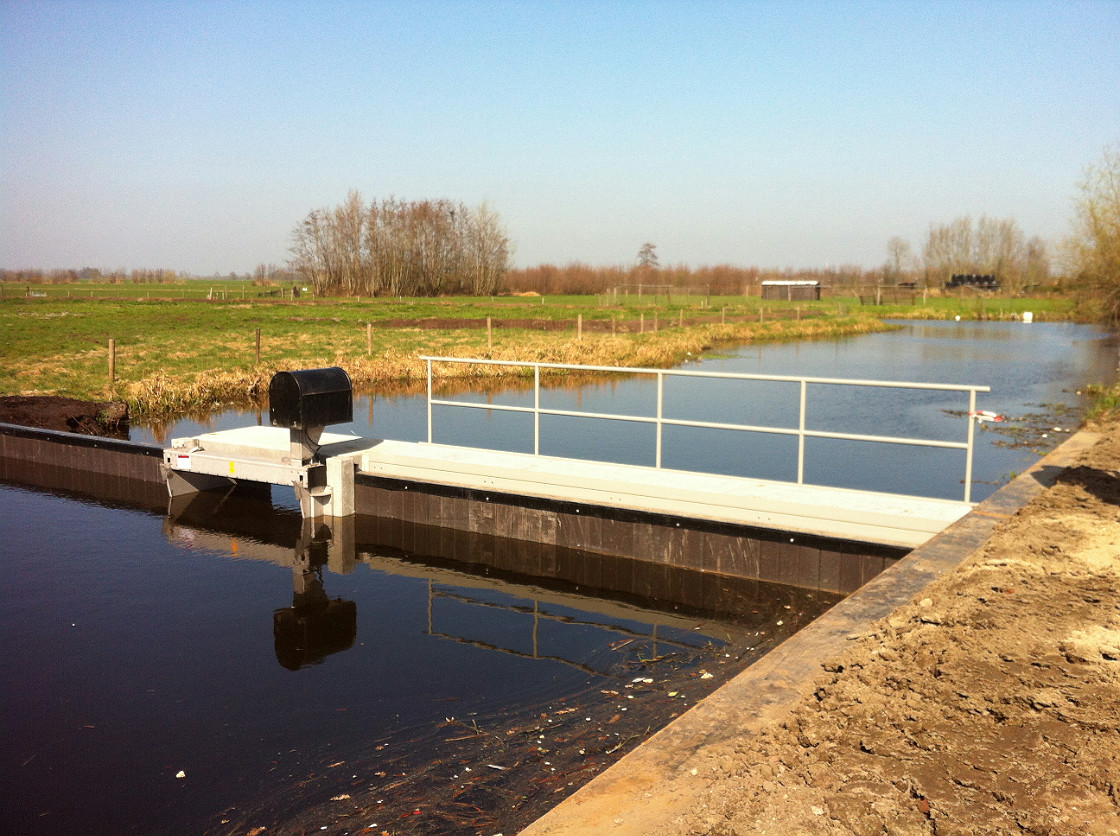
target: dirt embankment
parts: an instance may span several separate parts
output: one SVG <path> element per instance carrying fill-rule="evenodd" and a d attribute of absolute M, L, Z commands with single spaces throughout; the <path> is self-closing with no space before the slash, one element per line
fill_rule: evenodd
<path fill-rule="evenodd" d="M 111 402 L 93 402 L 54 396 L 2 396 L 0 400 L 0 422 L 54 430 L 128 439 L 129 413 L 126 404 Z"/>
<path fill-rule="evenodd" d="M 1050 488 L 997 528 L 993 537 L 956 570 L 935 582 L 915 601 L 873 625 L 840 656 L 826 664 L 815 690 L 780 727 L 739 742 L 709 794 L 688 813 L 658 830 L 659 836 L 754 834 L 1107 834 L 1120 834 L 1120 417 L 1099 428 L 1104 438 Z"/>

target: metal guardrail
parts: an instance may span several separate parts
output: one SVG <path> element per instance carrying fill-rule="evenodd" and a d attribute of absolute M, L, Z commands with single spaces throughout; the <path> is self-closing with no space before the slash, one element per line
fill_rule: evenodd
<path fill-rule="evenodd" d="M 975 431 L 974 422 L 969 418 L 966 441 L 961 442 L 930 439 L 832 432 L 808 429 L 806 425 L 808 384 L 819 384 L 904 389 L 967 392 L 969 396 L 968 415 L 976 413 L 976 393 L 991 391 L 988 386 L 794 376 L 647 368 L 636 368 L 468 358 L 421 356 L 427 365 L 427 441 L 433 443 L 433 405 L 526 413 L 534 415 L 534 455 L 540 455 L 540 415 L 548 415 L 604 419 L 656 425 L 655 468 L 662 468 L 662 439 L 664 426 L 691 427 L 798 436 L 797 484 L 804 484 L 805 438 L 819 438 L 966 450 L 963 502 L 971 502 L 971 492 Z M 663 415 L 665 377 L 690 377 L 794 383 L 800 386 L 799 422 L 797 428 L 712 422 L 668 418 Z M 650 375 L 656 377 L 656 416 L 604 413 L 542 408 L 540 396 L 541 369 L 549 369 L 596 373 L 619 373 L 629 375 Z M 533 407 L 474 403 L 433 398 L 433 367 L 434 363 L 451 363 L 530 368 L 534 369 Z"/>

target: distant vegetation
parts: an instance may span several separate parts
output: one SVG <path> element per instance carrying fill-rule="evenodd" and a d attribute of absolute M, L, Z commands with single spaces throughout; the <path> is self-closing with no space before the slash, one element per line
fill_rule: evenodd
<path fill-rule="evenodd" d="M 484 295 L 499 291 L 509 265 L 509 240 L 496 214 L 485 205 L 473 208 L 446 200 L 411 202 L 389 199 L 365 204 L 359 193 L 352 190 L 345 202 L 336 208 L 311 211 L 293 232 L 291 270 L 302 282 L 312 285 L 317 295 L 394 296 Z"/>
<path fill-rule="evenodd" d="M 1100 161 L 1088 168 L 1080 184 L 1074 221 L 1075 231 L 1066 244 L 1065 256 L 1068 272 L 1089 291 L 1086 295 L 1091 315 L 1120 326 L 1120 142 L 1105 151 Z"/>
<path fill-rule="evenodd" d="M 1120 148 L 1118 144 L 1087 170 L 1078 190 L 1072 235 L 1053 257 L 1043 240 L 1025 235 L 1014 219 L 962 216 L 948 222 L 933 223 L 919 254 L 906 239 L 895 236 L 886 243 L 887 259 L 876 268 L 847 265 L 817 269 L 774 269 L 726 264 L 710 266 L 662 265 L 653 242 L 643 243 L 632 263 L 598 267 L 579 262 L 513 268 L 510 263 L 511 243 L 496 212 L 487 206 L 471 207 L 448 200 L 405 201 L 387 198 L 366 203 L 355 190 L 338 207 L 313 210 L 292 230 L 291 258 L 286 265 L 260 264 L 252 274 L 198 277 L 167 269 L 0 270 L 0 282 L 21 285 L 30 296 L 30 286 L 84 284 L 83 296 L 119 295 L 92 289 L 102 285 L 144 286 L 149 297 L 187 298 L 235 293 L 246 299 L 264 293 L 291 299 L 308 290 L 313 296 L 350 298 L 527 295 L 610 295 L 614 305 L 633 296 L 643 298 L 759 296 L 762 282 L 777 280 L 819 281 L 824 298 L 901 301 L 901 294 L 880 292 L 886 287 L 919 292 L 924 303 L 943 293 L 952 274 L 994 275 L 1001 287 L 997 295 L 976 287 L 952 290 L 953 295 L 970 298 L 1058 297 L 1075 301 L 1081 317 L 1120 323 Z M 228 284 L 247 281 L 264 290 L 248 292 Z M 178 288 L 162 293 L 151 288 L 162 285 Z M 9 285 L 5 295 L 18 295 Z"/>

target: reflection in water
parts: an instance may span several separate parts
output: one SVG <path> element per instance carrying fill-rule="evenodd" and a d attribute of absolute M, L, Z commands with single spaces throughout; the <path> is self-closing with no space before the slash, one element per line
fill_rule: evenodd
<path fill-rule="evenodd" d="M 587 673 L 610 675 L 609 667 L 595 667 L 587 658 L 588 632 L 601 633 L 589 643 L 604 646 L 625 638 L 630 653 L 658 659 L 669 646 L 694 650 L 744 634 L 743 625 L 721 621 L 772 597 L 776 606 L 790 610 L 794 599 L 833 601 L 841 597 L 747 580 L 712 576 L 699 583 L 688 581 L 696 573 L 664 566 L 643 565 L 648 577 L 643 585 L 655 599 L 636 599 L 631 583 L 615 589 L 585 590 L 571 580 L 586 575 L 585 565 L 610 563 L 628 567 L 612 575 L 629 577 L 644 571 L 640 562 L 525 542 L 515 543 L 521 565 L 551 569 L 551 577 L 534 576 L 530 585 L 486 558 L 506 550 L 486 545 L 501 538 L 455 532 L 449 536 L 468 538 L 476 548 L 467 556 L 416 555 L 400 548 L 402 540 L 428 541 L 433 537 L 426 527 L 361 517 L 310 520 L 287 508 L 274 506 L 257 486 L 241 484 L 222 492 L 201 492 L 172 498 L 162 529 L 171 543 L 291 567 L 294 581 L 293 606 L 274 611 L 274 631 L 277 659 L 293 671 L 353 646 L 356 630 L 357 604 L 328 594 L 324 568 L 337 575 L 352 575 L 359 564 L 397 576 L 422 579 L 426 586 L 425 616 L 427 634 L 488 650 L 559 662 Z M 559 627 L 567 625 L 584 634 L 571 654 Z M 552 646 L 548 653 L 541 650 L 542 622 Z M 714 632 L 697 625 L 697 619 L 717 619 Z M 486 618 L 465 614 L 465 608 L 482 608 Z M 530 623 L 524 642 L 513 639 Z M 648 607 L 656 598 L 664 608 Z M 534 554 L 547 553 L 545 561 Z"/>
<path fill-rule="evenodd" d="M 163 514 L 145 490 L 93 501 L 48 486 L 56 473 L 13 469 L 2 472 L 0 648 L 5 711 L 0 712 L 0 804 L 5 832 L 99 836 L 127 832 L 159 834 L 319 830 L 300 817 L 324 804 L 326 816 L 341 810 L 336 795 L 378 794 L 368 802 L 390 822 L 424 806 L 423 833 L 450 833 L 458 796 L 436 800 L 465 765 L 479 781 L 498 781 L 471 800 L 495 832 L 512 832 L 838 600 L 837 595 L 667 570 L 645 564 L 500 540 L 396 523 L 384 531 L 363 517 L 327 527 L 306 525 L 296 509 L 277 506 L 254 490 L 203 493 Z M 532 579 L 504 568 L 513 554 L 543 569 Z M 485 765 L 524 765 L 501 773 Z M 434 821 L 438 809 L 450 811 L 443 825 Z M 36 488 L 14 487 L 21 475 Z M 520 729 L 542 725 L 530 738 Z M 499 802 L 513 792 L 517 806 Z"/>
<path fill-rule="evenodd" d="M 318 664 L 327 656 L 352 647 L 357 633 L 357 608 L 355 602 L 328 598 L 323 585 L 322 568 L 320 564 L 293 567 L 295 589 L 292 607 L 275 610 L 273 618 L 273 627 L 276 656 L 281 665 L 290 670 L 298 670 L 305 665 Z"/>

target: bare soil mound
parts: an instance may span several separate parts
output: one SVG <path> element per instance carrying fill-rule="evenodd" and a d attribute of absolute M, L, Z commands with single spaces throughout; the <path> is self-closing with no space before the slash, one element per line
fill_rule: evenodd
<path fill-rule="evenodd" d="M 128 407 L 123 403 L 111 402 L 93 402 L 54 396 L 2 396 L 0 400 L 0 422 L 47 429 L 128 439 L 129 421 Z"/>
<path fill-rule="evenodd" d="M 660 836 L 754 834 L 1120 834 L 1120 420 L 1100 427 L 1104 438 L 1053 486 L 999 526 L 990 540 L 953 572 L 932 583 L 921 596 L 854 639 L 845 654 L 827 663 L 815 690 L 780 727 L 739 741 L 724 773 L 701 805 L 658 830 Z"/>

